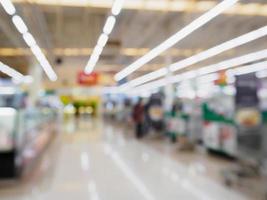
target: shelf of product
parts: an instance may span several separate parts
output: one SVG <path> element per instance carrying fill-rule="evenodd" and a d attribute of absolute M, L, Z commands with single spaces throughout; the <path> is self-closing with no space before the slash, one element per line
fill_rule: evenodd
<path fill-rule="evenodd" d="M 237 136 L 238 132 L 238 128 L 237 123 L 234 116 L 235 116 L 234 109 L 231 114 L 227 116 L 226 114 L 215 110 L 210 107 L 208 103 L 204 103 L 202 107 L 203 113 L 203 119 L 204 123 L 203 130 L 203 138 L 204 144 L 208 149 L 217 151 L 234 157 L 239 156 L 240 148 L 238 151 L 238 142 L 247 142 L 245 141 L 239 141 Z M 261 112 L 262 127 L 259 132 L 263 132 L 267 130 L 267 116 L 266 118 L 267 112 L 263 110 Z M 257 135 L 261 135 L 261 133 L 256 134 L 259 131 L 247 129 L 246 131 L 251 131 L 255 133 L 251 135 L 254 137 L 251 138 L 249 143 L 252 143 L 254 139 L 256 139 Z M 223 104 L 221 104 L 222 109 Z M 254 115 L 249 115 L 252 117 Z"/>
<path fill-rule="evenodd" d="M 233 119 L 224 115 L 225 114 L 219 113 L 210 108 L 208 104 L 204 103 L 202 108 L 203 110 L 203 118 L 204 122 L 203 129 L 203 141 L 205 146 L 210 150 L 218 151 L 219 152 L 224 153 L 231 156 L 236 156 L 237 152 L 237 132 L 235 124 Z"/>
<path fill-rule="evenodd" d="M 188 114 L 180 112 L 179 113 L 175 112 L 169 112 L 165 114 L 166 133 L 170 138 L 172 142 L 176 142 L 176 141 L 179 136 L 185 136 L 187 135 L 189 130 L 188 129 L 190 116 Z"/>
<path fill-rule="evenodd" d="M 184 138 L 191 143 L 195 143 L 201 140 L 202 128 L 202 119 L 200 105 L 199 107 L 200 101 L 197 99 L 193 99 L 195 100 L 189 99 L 177 99 L 173 106 L 172 111 L 165 114 L 166 132 L 173 142 L 174 142 L 180 137 L 184 139 Z"/>

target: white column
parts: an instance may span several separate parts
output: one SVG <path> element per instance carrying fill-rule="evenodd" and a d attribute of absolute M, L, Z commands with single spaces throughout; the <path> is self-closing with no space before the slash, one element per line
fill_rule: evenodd
<path fill-rule="evenodd" d="M 172 107 L 174 100 L 174 91 L 173 84 L 167 84 L 164 89 L 165 98 L 164 107 L 166 111 L 170 111 L 172 108 Z M 165 66 L 170 66 L 172 63 L 172 59 L 170 54 L 168 53 L 167 52 L 165 59 Z M 171 78 L 172 77 L 172 73 L 169 69 L 168 67 L 168 72 L 165 77 L 167 80 Z"/>
<path fill-rule="evenodd" d="M 39 92 L 41 91 L 42 87 L 43 75 L 43 71 L 40 65 L 36 63 L 32 65 L 31 65 L 29 73 L 33 78 L 33 83 L 30 85 L 29 90 L 29 105 L 31 106 L 35 106 L 38 99 Z"/>

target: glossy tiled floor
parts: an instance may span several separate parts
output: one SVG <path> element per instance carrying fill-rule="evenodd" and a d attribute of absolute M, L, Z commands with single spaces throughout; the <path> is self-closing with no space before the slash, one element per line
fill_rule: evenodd
<path fill-rule="evenodd" d="M 160 145 L 155 142 L 149 142 L 153 139 L 147 139 L 140 141 L 135 140 L 131 135 L 131 130 L 125 130 L 102 120 L 81 119 L 79 120 L 70 120 L 63 125 L 64 134 L 61 134 L 45 154 L 40 164 L 32 174 L 31 177 L 24 180 L 20 183 L 13 183 L 7 186 L 0 186 L 0 200 L 179 200 L 241 200 L 246 199 L 243 195 L 230 189 L 225 187 L 216 180 L 215 172 L 213 168 L 218 168 L 223 163 L 213 161 L 218 164 L 205 165 L 205 159 L 190 155 L 184 156 L 175 156 L 169 144 L 162 141 Z"/>

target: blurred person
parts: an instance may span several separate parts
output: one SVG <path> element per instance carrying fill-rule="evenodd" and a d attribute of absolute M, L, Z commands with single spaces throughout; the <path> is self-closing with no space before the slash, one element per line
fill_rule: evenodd
<path fill-rule="evenodd" d="M 144 105 L 142 99 L 139 99 L 136 105 L 134 106 L 132 114 L 133 120 L 135 124 L 135 132 L 136 138 L 140 138 L 142 137 L 144 133 L 143 134 L 144 130 Z"/>

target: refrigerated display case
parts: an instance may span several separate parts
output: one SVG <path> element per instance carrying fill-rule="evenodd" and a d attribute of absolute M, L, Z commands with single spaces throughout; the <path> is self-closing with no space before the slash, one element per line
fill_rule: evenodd
<path fill-rule="evenodd" d="M 19 126 L 17 134 L 17 143 L 16 147 L 18 150 L 17 157 L 20 168 L 26 168 L 32 161 L 39 156 L 49 142 L 55 132 L 57 131 L 58 125 L 57 121 L 59 120 L 59 116 L 58 111 L 50 108 L 38 108 L 36 109 L 22 110 L 19 114 Z"/>
<path fill-rule="evenodd" d="M 20 176 L 28 166 L 30 166 L 33 162 L 41 153 L 43 151 L 53 135 L 57 130 L 57 124 L 56 124 L 58 117 L 57 111 L 49 108 L 41 108 L 21 109 L 17 109 L 9 107 L 2 107 L 0 110 L 0 172 L 0 178 L 12 178 Z"/>
<path fill-rule="evenodd" d="M 7 107 L 4 107 L 0 108 L 0 177 L 11 177 L 15 176 L 15 170 L 14 165 L 15 167 L 15 163 L 14 154 L 15 156 L 14 142 L 13 138 L 15 137 L 17 114 L 17 111 L 13 108 Z"/>

